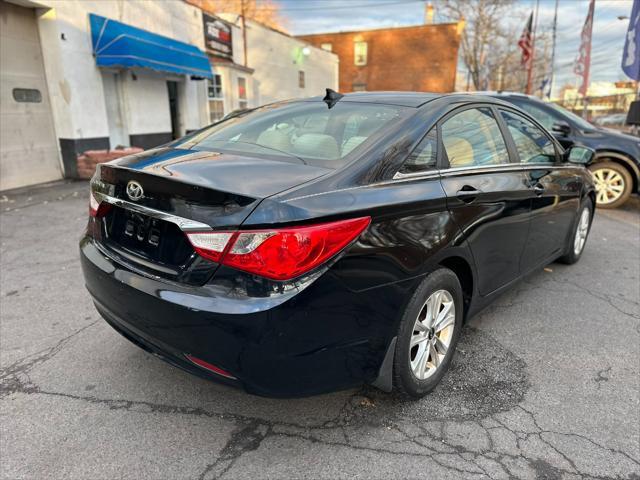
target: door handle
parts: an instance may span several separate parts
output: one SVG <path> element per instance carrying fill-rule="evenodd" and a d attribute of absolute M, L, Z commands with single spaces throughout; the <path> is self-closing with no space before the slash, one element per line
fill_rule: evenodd
<path fill-rule="evenodd" d="M 478 195 L 482 194 L 482 191 L 473 187 L 469 185 L 464 185 L 461 189 L 456 192 L 457 197 L 464 202 L 468 203 L 473 201 Z"/>
<path fill-rule="evenodd" d="M 539 196 L 543 194 L 545 190 L 545 187 L 539 183 L 538 183 L 533 186 L 533 190 L 535 194 Z"/>

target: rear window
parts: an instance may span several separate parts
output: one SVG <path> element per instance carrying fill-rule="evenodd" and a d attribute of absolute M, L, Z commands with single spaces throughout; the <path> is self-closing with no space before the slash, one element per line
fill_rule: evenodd
<path fill-rule="evenodd" d="M 196 150 L 229 152 L 256 157 L 304 163 L 310 165 L 337 169 L 349 161 L 349 155 L 374 135 L 384 126 L 409 113 L 408 108 L 386 105 L 339 102 L 330 109 L 324 102 L 295 102 L 267 106 L 245 113 L 241 113 L 213 126 L 194 136 L 186 138 L 177 146 Z"/>

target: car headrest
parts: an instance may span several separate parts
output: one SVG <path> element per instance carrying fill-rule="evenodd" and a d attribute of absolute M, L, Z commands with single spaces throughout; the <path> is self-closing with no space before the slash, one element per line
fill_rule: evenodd
<path fill-rule="evenodd" d="M 272 129 L 263 131 L 256 140 L 256 144 L 262 145 L 266 147 L 287 152 L 291 150 L 291 143 L 288 135 L 278 130 Z"/>
<path fill-rule="evenodd" d="M 344 157 L 368 138 L 365 136 L 354 136 L 345 141 L 342 146 L 341 153 Z"/>
<path fill-rule="evenodd" d="M 305 157 L 330 160 L 337 160 L 340 156 L 340 152 L 336 140 L 331 136 L 326 134 L 312 133 L 306 133 L 297 138 L 293 146 L 293 153 L 300 156 Z"/>
<path fill-rule="evenodd" d="M 475 161 L 473 148 L 470 142 L 463 138 L 459 137 L 447 137 L 443 136 L 443 141 L 447 155 L 449 160 L 450 166 L 455 167 L 474 165 Z"/>

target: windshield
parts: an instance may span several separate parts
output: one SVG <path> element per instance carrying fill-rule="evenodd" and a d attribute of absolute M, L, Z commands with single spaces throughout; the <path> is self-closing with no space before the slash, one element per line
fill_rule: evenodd
<path fill-rule="evenodd" d="M 558 105 L 553 103 L 548 103 L 552 108 L 565 116 L 569 117 L 577 126 L 581 129 L 591 130 L 595 128 L 592 124 L 570 111 Z"/>
<path fill-rule="evenodd" d="M 310 165 L 331 168 L 338 168 L 346 163 L 350 154 L 370 138 L 385 125 L 408 114 L 410 110 L 404 107 L 374 104 L 339 102 L 330 109 L 324 102 L 294 102 L 270 105 L 236 115 L 176 144 L 177 147 L 208 151 L 226 151 L 250 156 L 303 163 Z"/>

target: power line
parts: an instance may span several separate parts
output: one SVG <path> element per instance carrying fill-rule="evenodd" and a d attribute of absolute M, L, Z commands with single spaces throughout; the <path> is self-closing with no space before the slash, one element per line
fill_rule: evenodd
<path fill-rule="evenodd" d="M 352 5 L 354 4 L 331 6 L 324 5 L 320 6 L 298 7 L 281 7 L 277 10 L 281 12 L 294 11 L 301 11 L 324 10 L 349 9 L 360 8 L 367 8 L 385 6 L 392 6 L 415 3 L 424 3 L 426 0 L 399 0 L 401 1 L 385 2 L 373 2 L 364 4 L 360 4 Z M 270 7 L 262 7 L 257 4 L 256 9 L 266 8 Z"/>

